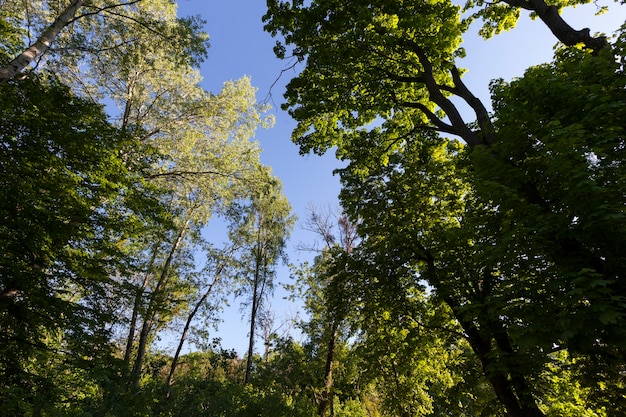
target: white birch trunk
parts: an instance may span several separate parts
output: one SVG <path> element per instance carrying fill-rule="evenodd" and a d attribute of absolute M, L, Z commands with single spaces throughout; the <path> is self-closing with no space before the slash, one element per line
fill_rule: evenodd
<path fill-rule="evenodd" d="M 69 24 L 76 14 L 77 10 L 83 5 L 84 0 L 73 0 L 71 3 L 42 34 L 33 44 L 5 66 L 0 69 L 0 84 L 4 84 L 13 79 L 27 67 L 32 62 L 39 56 L 43 54 L 51 45 L 59 35 L 64 28 Z"/>

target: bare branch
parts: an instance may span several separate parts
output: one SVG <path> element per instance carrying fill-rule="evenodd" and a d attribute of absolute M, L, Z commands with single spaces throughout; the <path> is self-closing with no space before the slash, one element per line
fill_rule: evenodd
<path fill-rule="evenodd" d="M 286 72 L 294 69 L 300 61 L 299 61 L 294 57 L 291 58 L 295 60 L 295 62 L 287 67 L 281 70 L 279 74 L 270 86 L 268 92 L 266 96 L 263 100 L 261 104 L 265 104 L 272 100 L 272 91 L 273 89 L 281 78 L 284 73 Z"/>

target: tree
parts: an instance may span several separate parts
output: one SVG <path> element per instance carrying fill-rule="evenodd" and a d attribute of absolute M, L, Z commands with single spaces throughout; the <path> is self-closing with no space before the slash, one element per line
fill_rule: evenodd
<path fill-rule="evenodd" d="M 291 291 L 303 299 L 304 308 L 309 320 L 300 324 L 308 339 L 308 343 L 316 347 L 318 354 L 325 354 L 324 373 L 316 400 L 319 416 L 325 416 L 328 411 L 333 417 L 334 393 L 333 371 L 336 366 L 338 345 L 346 340 L 346 314 L 347 306 L 337 301 L 348 297 L 336 277 L 342 273 L 345 260 L 356 246 L 358 241 L 357 226 L 345 216 L 334 213 L 328 208 L 324 209 L 309 206 L 309 212 L 303 228 L 316 234 L 322 239 L 323 245 L 315 259 L 313 267 L 309 268 L 307 264 L 295 271 L 298 282 L 290 286 Z"/>
<path fill-rule="evenodd" d="M 250 201 L 241 205 L 233 207 L 229 214 L 237 225 L 231 234 L 231 240 L 241 242 L 236 273 L 241 284 L 238 294 L 248 294 L 250 310 L 250 326 L 246 368 L 244 383 L 248 384 L 251 380 L 255 337 L 257 320 L 267 298 L 273 290 L 276 264 L 285 258 L 285 244 L 294 222 L 290 206 L 282 193 L 278 179 L 274 178 L 264 186 L 257 188 Z"/>
<path fill-rule="evenodd" d="M 461 19 L 458 7 L 448 2 L 311 2 L 268 2 L 267 30 L 285 37 L 285 44 L 276 44 L 277 56 L 286 57 L 288 44 L 295 46 L 290 52 L 306 66 L 288 85 L 285 107 L 299 123 L 292 137 L 304 152 L 322 153 L 336 145 L 338 158 L 351 161 L 341 172 L 343 186 L 342 201 L 350 218 L 362 221 L 360 230 L 374 258 L 410 267 L 433 287 L 436 295 L 451 308 L 495 393 L 509 416 L 542 416 L 541 373 L 553 355 L 552 344 L 538 341 L 541 334 L 552 334 L 552 343 L 567 349 L 574 339 L 586 342 L 586 349 L 592 350 L 596 340 L 602 340 L 603 331 L 597 326 L 589 338 L 572 337 L 567 344 L 556 339 L 550 321 L 537 321 L 531 315 L 533 298 L 524 282 L 539 282 L 543 271 L 561 271 L 550 276 L 556 287 L 571 280 L 564 272 L 573 259 L 557 258 L 550 253 L 568 253 L 567 245 L 572 243 L 587 251 L 585 265 L 577 264 L 581 279 L 602 287 L 616 304 L 596 301 L 590 311 L 607 311 L 607 322 L 624 314 L 620 303 L 623 293 L 619 286 L 605 287 L 602 281 L 617 282 L 592 262 L 601 252 L 579 239 L 555 240 L 554 231 L 562 232 L 563 222 L 552 228 L 554 249 L 547 251 L 541 246 L 530 248 L 525 236 L 547 236 L 543 220 L 559 214 L 563 203 L 543 199 L 544 185 L 553 180 L 542 177 L 522 180 L 510 194 L 508 211 L 493 202 L 494 190 L 495 177 L 479 174 L 495 159 L 504 178 L 512 171 L 511 155 L 495 151 L 508 135 L 488 112 L 486 107 L 462 82 L 462 71 L 454 65 L 455 58 L 463 53 L 458 45 L 471 20 Z M 588 30 L 576 31 L 563 23 L 556 10 L 542 2 L 487 4 L 474 15 L 487 19 L 483 34 L 488 35 L 513 26 L 519 7 L 531 8 L 567 46 L 581 41 L 591 51 L 578 54 L 576 59 L 595 62 L 619 83 L 614 61 L 622 48 L 609 46 L 603 37 L 591 38 Z M 519 110 L 530 106 L 526 101 L 507 119 L 517 130 L 512 137 L 532 147 L 531 130 L 520 129 Z M 570 291 L 568 304 L 554 303 L 551 308 L 564 308 L 564 315 L 571 314 L 592 300 Z M 510 214 L 528 227 L 516 236 L 517 246 L 505 246 L 511 241 L 502 229 L 509 224 Z M 476 119 L 470 124 L 450 98 L 454 97 L 469 106 Z M 561 289 L 543 287 L 540 298 L 550 305 Z M 558 132 L 548 112 L 545 119 L 529 119 Z M 620 149 L 620 134 L 604 136 L 613 149 Z M 622 201 L 609 209 L 614 219 L 621 219 Z M 600 95 L 581 96 L 582 101 L 601 104 Z M 507 268 L 494 255 L 507 250 Z M 455 135 L 468 146 L 440 136 Z M 512 206 L 513 201 L 526 201 L 527 207 Z M 564 70 L 564 84 L 573 89 Z M 614 337 L 621 334 L 617 329 L 607 330 Z M 619 353 L 621 341 L 610 347 Z M 544 154 L 551 162 L 555 152 Z M 620 99 L 611 103 L 620 108 Z M 604 351 L 605 360 L 612 355 Z"/>
<path fill-rule="evenodd" d="M 3 66 L 0 70 L 0 83 L 5 83 L 14 78 L 20 73 L 32 62 L 39 56 L 46 52 L 50 46 L 56 39 L 64 28 L 69 24 L 76 14 L 78 10 L 83 4 L 85 0 L 74 0 L 62 11 L 37 39 L 34 43 L 8 63 Z"/>
<path fill-rule="evenodd" d="M 111 115 L 123 130 L 158 149 L 159 154 L 146 178 L 166 191 L 165 202 L 169 205 L 177 230 L 168 234 L 155 230 L 152 239 L 143 240 L 144 247 L 136 257 L 145 259 L 144 273 L 120 277 L 129 288 L 134 304 L 130 312 L 124 357 L 133 387 L 138 388 L 145 356 L 151 340 L 177 314 L 183 314 L 186 307 L 180 300 L 193 298 L 193 250 L 203 247 L 201 230 L 217 212 L 225 210 L 232 200 L 241 198 L 265 178 L 254 178 L 258 171 L 260 149 L 250 139 L 259 125 L 270 126 L 272 120 L 261 117 L 266 107 L 255 104 L 255 91 L 248 78 L 226 83 L 219 95 L 206 92 L 200 86 L 201 77 L 194 67 L 206 53 L 206 35 L 199 30 L 200 21 L 176 18 L 176 4 L 171 2 L 142 0 L 103 8 L 89 6 L 64 39 L 59 37 L 59 42 L 70 45 L 45 61 L 46 67 L 58 73 L 80 93 L 95 100 L 105 100 L 117 104 L 119 112 Z"/>
<path fill-rule="evenodd" d="M 80 30 L 90 47 L 86 49 L 69 49 L 46 61 L 46 66 L 61 74 L 76 90 L 93 99 L 105 99 L 116 103 L 121 112 L 112 115 L 123 130 L 138 136 L 142 142 L 155 146 L 161 154 L 146 179 L 168 191 L 166 198 L 178 230 L 167 235 L 156 231 L 152 241 L 146 239 L 142 256 L 145 260 L 144 273 L 122 278 L 132 290 L 134 305 L 129 313 L 129 327 L 126 338 L 125 359 L 134 388 L 138 387 L 145 355 L 151 340 L 176 314 L 182 314 L 186 308 L 180 299 L 193 299 L 193 250 L 203 247 L 201 230 L 215 214 L 226 209 L 231 201 L 240 198 L 266 179 L 254 177 L 258 171 L 260 149 L 250 139 L 259 125 L 270 126 L 272 120 L 261 117 L 266 108 L 255 103 L 255 91 L 248 78 L 226 83 L 219 95 L 206 92 L 199 85 L 201 78 L 194 67 L 206 53 L 206 35 L 199 31 L 199 22 L 193 19 L 177 19 L 175 3 L 144 0 L 127 4 L 115 11 L 105 10 L 80 20 Z M 186 288 L 187 293 L 184 297 L 177 289 Z M 74 31 L 66 42 L 73 42 Z"/>
<path fill-rule="evenodd" d="M 193 19 L 181 19 L 177 25 L 163 25 L 163 14 L 168 9 L 175 9 L 175 4 L 170 2 L 143 0 L 133 0 L 117 3 L 93 1 L 73 0 L 64 5 L 55 2 L 39 1 L 18 2 L 9 0 L 3 4 L 12 16 L 25 22 L 30 37 L 34 37 L 35 41 L 0 68 L 0 84 L 5 83 L 23 73 L 32 62 L 42 59 L 44 54 L 55 51 L 54 45 L 59 50 L 83 55 L 87 52 L 96 53 L 119 47 L 114 36 L 103 43 L 94 42 L 94 32 L 104 22 L 109 27 L 114 27 L 121 20 L 126 27 L 141 27 L 145 32 L 157 37 L 168 38 L 170 42 L 178 45 L 178 52 L 173 56 L 180 57 L 193 50 L 205 53 L 202 34 L 199 38 L 193 35 L 198 32 L 198 23 Z"/>
<path fill-rule="evenodd" d="M 143 148 L 154 151 L 143 156 L 148 165 L 139 172 L 147 190 L 159 190 L 160 207 L 167 207 L 170 221 L 166 226 L 156 225 L 120 242 L 125 251 L 125 262 L 134 267 L 109 271 L 110 277 L 120 289 L 116 314 L 119 320 L 110 326 L 120 344 L 124 358 L 124 375 L 134 391 L 140 388 L 152 342 L 177 317 L 192 313 L 205 283 L 213 277 L 198 265 L 193 255 L 207 246 L 203 232 L 213 217 L 230 209 L 235 202 L 244 202 L 269 180 L 259 161 L 260 150 L 257 143 L 251 140 L 257 127 L 270 127 L 272 119 L 263 115 L 268 106 L 256 104 L 255 91 L 248 78 L 226 83 L 219 93 L 205 92 L 199 85 L 201 78 L 196 67 L 206 55 L 208 36 L 200 28 L 202 22 L 196 18 L 179 18 L 176 14 L 176 3 L 166 0 L 134 0 L 122 2 L 83 2 L 11 1 L 3 2 L 3 14 L 7 16 L 7 32 L 24 33 L 35 40 L 32 45 L 22 45 L 19 37 L 7 37 L 2 40 L 2 62 L 10 73 L 7 77 L 27 78 L 43 71 L 51 72 L 71 88 L 77 96 L 96 102 L 106 103 L 109 121 Z"/>
<path fill-rule="evenodd" d="M 101 107 L 75 96 L 54 77 L 39 76 L 2 86 L 1 170 L 2 185 L 1 212 L 2 258 L 0 272 L 0 318 L 3 327 L 0 371 L 2 375 L 3 408 L 14 414 L 29 413 L 28 407 L 55 408 L 63 389 L 49 390 L 53 381 L 45 371 L 52 362 L 65 372 L 73 369 L 98 372 L 108 364 L 112 369 L 110 334 L 116 305 L 121 289 L 111 277 L 115 271 L 133 271 L 134 265 L 126 259 L 128 252 L 122 243 L 153 227 L 167 227 L 158 192 L 143 180 L 152 151 L 108 123 Z"/>
<path fill-rule="evenodd" d="M 515 306 L 515 316 L 544 324 L 544 330 L 534 329 L 530 335 L 524 327 L 516 328 L 516 338 L 556 349 L 566 348 L 571 356 L 585 355 L 592 361 L 584 385 L 594 385 L 598 382 L 592 375 L 602 375 L 603 381 L 613 387 L 609 390 L 612 404 L 624 404 L 618 398 L 623 395 L 623 377 L 619 375 L 626 365 L 626 340 L 624 330 L 618 324 L 626 313 L 624 302 L 626 294 L 622 272 L 625 259 L 617 248 L 622 246 L 623 210 L 624 128 L 619 121 L 626 111 L 623 74 L 624 68 L 607 49 L 593 58 L 578 49 L 563 49 L 558 50 L 554 62 L 528 69 L 523 77 L 510 83 L 499 81 L 493 83 L 494 117 L 502 139 L 493 149 L 494 155 L 507 156 L 510 162 L 505 168 L 483 152 L 476 154 L 480 161 L 477 188 L 506 214 L 495 218 L 499 225 L 498 239 L 515 248 L 514 256 L 498 247 L 485 249 L 485 256 L 500 259 L 499 267 L 503 274 L 516 278 L 507 290 L 512 293 L 529 292 L 528 302 Z M 537 184 L 536 201 L 518 198 L 526 184 Z M 614 46 L 617 51 L 623 50 L 621 37 Z M 520 263 L 519 253 L 526 255 L 525 263 Z M 526 140 L 519 138 L 523 130 Z M 524 271 L 537 271 L 531 275 Z"/>

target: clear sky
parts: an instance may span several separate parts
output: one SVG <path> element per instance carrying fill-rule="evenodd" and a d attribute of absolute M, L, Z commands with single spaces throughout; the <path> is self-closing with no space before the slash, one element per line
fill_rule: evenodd
<path fill-rule="evenodd" d="M 252 84 L 258 88 L 257 98 L 259 102 L 267 100 L 273 107 L 272 113 L 276 116 L 276 125 L 271 129 L 258 131 L 256 137 L 263 147 L 262 162 L 272 167 L 274 174 L 280 178 L 296 215 L 301 219 L 306 218 L 306 206 L 310 203 L 320 206 L 337 204 L 339 181 L 331 172 L 339 166 L 332 153 L 321 157 L 313 155 L 300 156 L 297 148 L 289 139 L 295 123 L 288 114 L 280 110 L 285 85 L 296 72 L 286 71 L 279 80 L 280 72 L 289 65 L 275 58 L 272 48 L 276 42 L 263 29 L 261 18 L 265 11 L 265 0 L 179 0 L 179 16 L 199 15 L 207 22 L 205 28 L 210 36 L 209 56 L 201 68 L 204 89 L 218 93 L 225 81 L 238 79 L 245 75 L 251 77 Z M 469 70 L 464 78 L 471 90 L 485 102 L 489 102 L 488 84 L 491 79 L 500 78 L 507 80 L 521 75 L 528 66 L 550 61 L 556 40 L 540 20 L 533 21 L 524 12 L 518 26 L 511 32 L 502 34 L 485 42 L 476 35 L 478 27 L 472 27 L 463 45 L 467 51 L 467 57 L 458 65 Z M 593 4 L 566 11 L 565 18 L 576 29 L 589 27 L 592 33 L 601 32 L 610 34 L 626 21 L 626 7 L 604 0 L 599 0 L 597 4 L 608 4 L 612 11 L 600 16 L 593 16 L 597 6 Z M 224 322 L 212 336 L 221 337 L 223 348 L 234 348 L 242 355 L 247 347 L 248 323 L 239 310 L 239 301 L 234 301 L 224 315 Z M 311 253 L 296 251 L 295 246 L 299 243 L 310 243 L 316 237 L 297 226 L 287 249 L 292 263 L 311 259 Z M 278 286 L 273 302 L 277 325 L 296 313 L 298 307 L 283 300 L 285 294 Z M 280 268 L 278 280 L 285 282 L 289 280 L 289 270 Z M 257 351 L 261 344 L 257 341 Z"/>

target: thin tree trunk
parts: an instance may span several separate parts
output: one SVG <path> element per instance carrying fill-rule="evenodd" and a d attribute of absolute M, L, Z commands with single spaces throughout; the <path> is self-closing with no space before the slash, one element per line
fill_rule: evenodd
<path fill-rule="evenodd" d="M 334 361 L 336 344 L 338 332 L 338 320 L 333 319 L 331 326 L 330 338 L 328 344 L 324 376 L 324 384 L 321 399 L 318 408 L 318 415 L 321 417 L 325 417 L 327 411 L 330 406 L 331 412 L 331 417 L 334 415 L 332 407 L 333 401 L 332 394 Z"/>
<path fill-rule="evenodd" d="M 163 266 L 159 279 L 150 299 L 142 327 L 138 344 L 136 357 L 132 372 L 132 384 L 135 389 L 139 389 L 139 382 L 145 356 L 149 331 L 152 327 L 155 313 L 155 304 L 160 296 L 160 293 L 168 278 L 172 261 L 182 242 L 192 217 L 189 217 L 182 226 Z"/>
<path fill-rule="evenodd" d="M 186 341 L 187 335 L 192 322 L 199 310 L 209 296 L 220 279 L 221 274 L 225 268 L 225 264 L 222 264 L 217 270 L 213 281 L 209 287 L 198 301 L 189 315 L 179 341 L 175 355 L 174 355 L 166 383 L 166 400 L 171 396 L 171 387 L 174 380 L 174 376 L 178 362 L 179 356 L 185 341 Z M 228 257 L 231 257 L 237 247 L 233 246 L 230 251 Z"/>
<path fill-rule="evenodd" d="M 259 294 L 260 266 L 261 262 L 257 255 L 253 288 L 253 293 L 252 308 L 250 322 L 250 332 L 245 375 L 244 382 L 247 385 L 250 381 L 253 355 L 254 343 L 255 328 L 257 312 L 259 304 L 259 299 L 258 301 Z"/>
<path fill-rule="evenodd" d="M 130 358 L 132 354 L 132 348 L 134 341 L 139 311 L 143 294 L 148 285 L 156 257 L 158 253 L 158 244 L 155 246 L 142 283 L 141 287 L 137 289 L 132 315 L 129 327 L 129 332 L 126 345 L 124 359 L 124 368 L 125 372 L 130 371 Z"/>
<path fill-rule="evenodd" d="M 0 70 L 0 84 L 4 84 L 13 79 L 16 75 L 20 73 L 32 62 L 39 56 L 46 52 L 65 27 L 72 21 L 77 11 L 83 4 L 85 0 L 74 0 L 55 20 L 42 34 L 33 44 Z"/>
<path fill-rule="evenodd" d="M 208 290 L 203 295 L 189 315 L 187 319 L 171 364 L 170 369 L 166 383 L 167 390 L 165 395 L 166 399 L 170 397 L 174 374 L 178 363 L 179 356 L 185 341 L 192 321 L 202 305 L 211 293 L 219 278 L 219 274 L 211 284 Z"/>

